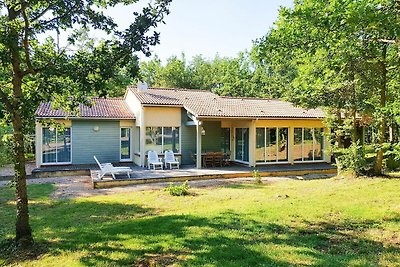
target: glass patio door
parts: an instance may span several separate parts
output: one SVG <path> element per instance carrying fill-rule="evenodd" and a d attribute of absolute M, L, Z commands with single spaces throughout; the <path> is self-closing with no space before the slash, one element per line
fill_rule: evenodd
<path fill-rule="evenodd" d="M 235 153 L 235 159 L 239 161 L 249 162 L 249 128 L 236 128 Z"/>
<path fill-rule="evenodd" d="M 131 128 L 121 128 L 120 143 L 120 160 L 123 161 L 128 161 L 132 160 L 131 145 L 131 136 L 132 136 L 131 132 Z"/>

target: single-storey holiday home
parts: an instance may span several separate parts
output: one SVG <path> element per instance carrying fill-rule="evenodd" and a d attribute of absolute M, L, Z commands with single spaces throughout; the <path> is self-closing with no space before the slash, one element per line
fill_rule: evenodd
<path fill-rule="evenodd" d="M 92 106 L 79 105 L 79 116 L 69 115 L 62 110 L 53 110 L 51 103 L 42 103 L 36 111 L 36 158 L 37 166 L 79 164 L 94 164 L 94 155 L 102 162 L 131 162 L 141 166 L 146 166 L 146 155 L 149 150 L 153 150 L 162 155 L 165 150 L 172 150 L 183 164 L 194 164 L 201 169 L 201 153 L 223 151 L 232 161 L 250 166 L 273 164 L 300 164 L 306 162 L 330 162 L 330 155 L 326 152 L 329 145 L 326 135 L 329 131 L 323 124 L 324 112 L 319 109 L 305 109 L 296 107 L 291 103 L 274 99 L 230 97 L 219 96 L 209 91 L 185 89 L 149 88 L 144 83 L 134 87 L 128 87 L 124 98 L 94 98 Z M 50 120 L 60 123 L 63 127 L 52 127 L 46 122 Z"/>

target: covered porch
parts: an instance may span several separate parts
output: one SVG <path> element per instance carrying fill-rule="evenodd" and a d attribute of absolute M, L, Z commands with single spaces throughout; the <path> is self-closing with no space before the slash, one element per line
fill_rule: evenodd
<path fill-rule="evenodd" d="M 321 120 L 317 119 L 261 119 L 231 118 L 198 118 L 188 115 L 190 119 L 184 125 L 193 133 L 194 149 L 195 153 L 192 159 L 198 169 L 203 168 L 202 155 L 208 152 L 221 152 L 228 156 L 229 160 L 237 164 L 241 164 L 250 167 L 257 167 L 275 165 L 286 165 L 290 164 L 298 165 L 316 163 L 330 163 L 331 159 L 328 152 L 330 145 L 326 137 L 329 132 L 329 128 L 325 128 Z M 185 128 L 182 133 L 185 134 Z"/>

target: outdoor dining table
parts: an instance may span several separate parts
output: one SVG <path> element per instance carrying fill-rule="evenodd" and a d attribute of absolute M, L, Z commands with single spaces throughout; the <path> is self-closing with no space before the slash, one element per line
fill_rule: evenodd
<path fill-rule="evenodd" d="M 230 154 L 221 152 L 202 152 L 201 154 L 201 158 L 202 166 L 205 167 L 215 167 L 215 166 L 217 162 L 219 163 L 222 168 L 223 164 L 225 166 L 227 165 Z M 219 156 L 217 160 L 216 159 L 216 154 Z M 197 157 L 197 153 L 195 153 L 194 156 Z M 211 166 L 207 166 L 209 162 Z M 206 157 L 210 157 L 209 159 Z"/>

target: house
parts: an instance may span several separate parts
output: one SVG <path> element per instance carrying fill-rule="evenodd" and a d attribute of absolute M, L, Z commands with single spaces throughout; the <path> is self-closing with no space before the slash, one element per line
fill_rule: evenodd
<path fill-rule="evenodd" d="M 61 110 L 53 110 L 50 103 L 42 103 L 36 111 L 36 154 L 37 166 L 76 164 L 93 164 L 93 154 L 102 162 L 131 162 L 145 167 L 147 151 L 154 150 L 161 154 L 166 150 L 173 150 L 180 159 L 182 164 L 194 164 L 201 169 L 201 153 L 208 151 L 222 151 L 228 154 L 232 161 L 250 166 L 270 164 L 294 164 L 306 162 L 330 162 L 330 155 L 326 152 L 329 144 L 324 134 L 329 132 L 323 125 L 324 112 L 319 109 L 303 109 L 284 101 L 273 99 L 222 97 L 208 91 L 200 90 L 156 88 L 148 88 L 144 83 L 137 87 L 128 87 L 124 98 L 93 98 L 94 106 L 79 105 L 80 116 L 70 116 Z M 46 127 L 48 120 L 56 121 L 65 127 Z"/>

